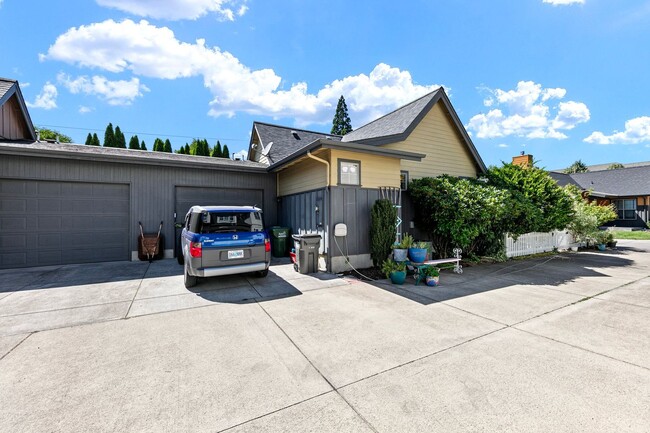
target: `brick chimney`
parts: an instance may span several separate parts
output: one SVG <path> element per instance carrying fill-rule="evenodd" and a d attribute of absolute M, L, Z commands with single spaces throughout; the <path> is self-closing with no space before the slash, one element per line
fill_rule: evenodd
<path fill-rule="evenodd" d="M 526 167 L 532 167 L 533 165 L 533 156 L 528 154 L 526 154 L 522 150 L 521 154 L 512 158 L 512 164 L 521 166 L 525 168 Z"/>

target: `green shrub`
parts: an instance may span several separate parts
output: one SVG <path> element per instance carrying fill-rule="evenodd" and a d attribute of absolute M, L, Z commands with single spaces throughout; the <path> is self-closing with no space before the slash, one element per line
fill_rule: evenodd
<path fill-rule="evenodd" d="M 380 199 L 375 202 L 371 210 L 370 243 L 371 256 L 373 261 L 374 266 L 377 266 L 385 260 L 391 252 L 392 246 L 395 241 L 396 233 L 397 209 L 386 199 Z"/>

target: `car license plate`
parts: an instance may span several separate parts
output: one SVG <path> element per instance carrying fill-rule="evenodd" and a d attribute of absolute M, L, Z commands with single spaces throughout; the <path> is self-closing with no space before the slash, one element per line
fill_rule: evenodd
<path fill-rule="evenodd" d="M 244 251 L 242 250 L 234 250 L 232 251 L 228 251 L 228 259 L 240 259 L 244 257 Z"/>

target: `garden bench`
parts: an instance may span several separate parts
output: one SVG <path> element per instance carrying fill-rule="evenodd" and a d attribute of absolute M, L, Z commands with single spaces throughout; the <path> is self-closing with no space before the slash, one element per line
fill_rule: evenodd
<path fill-rule="evenodd" d="M 422 265 L 437 265 L 447 263 L 455 263 L 454 272 L 461 275 L 463 271 L 460 262 L 462 258 L 461 254 L 462 250 L 459 248 L 454 248 L 453 251 L 456 257 L 450 258 L 439 259 L 433 260 L 429 260 L 422 263 Z"/>

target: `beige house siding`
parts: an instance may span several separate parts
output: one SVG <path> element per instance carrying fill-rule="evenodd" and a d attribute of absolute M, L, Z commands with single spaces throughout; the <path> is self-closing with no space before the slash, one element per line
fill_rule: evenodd
<path fill-rule="evenodd" d="M 386 148 L 419 153 L 428 155 L 420 162 L 405 160 L 401 161 L 401 170 L 407 170 L 411 179 L 426 177 L 433 177 L 443 174 L 448 174 L 454 176 L 476 177 L 477 171 L 473 158 L 460 134 L 446 112 L 442 103 L 438 102 L 425 116 L 408 137 L 403 141 L 384 145 Z"/>
<path fill-rule="evenodd" d="M 325 164 L 309 158 L 307 158 L 279 172 L 278 179 L 279 196 L 281 196 L 303 192 L 326 187 L 327 183 L 327 169 Z M 319 158 L 329 160 L 327 153 L 323 152 L 317 155 Z"/>
<path fill-rule="evenodd" d="M 400 159 L 355 152 L 336 150 L 331 150 L 331 176 L 330 181 L 331 185 L 338 185 L 338 159 L 360 161 L 361 187 L 366 188 L 377 188 L 383 186 L 400 187 Z"/>
<path fill-rule="evenodd" d="M 0 136 L 10 140 L 26 139 L 30 138 L 27 125 L 22 115 L 18 100 L 15 94 L 7 100 L 7 102 L 0 107 Z"/>

